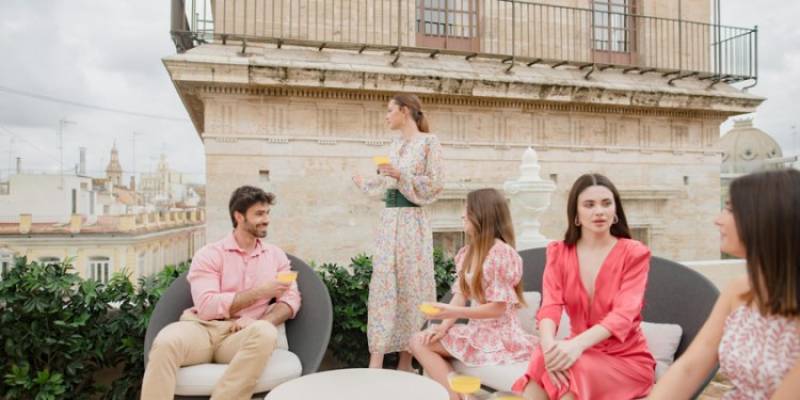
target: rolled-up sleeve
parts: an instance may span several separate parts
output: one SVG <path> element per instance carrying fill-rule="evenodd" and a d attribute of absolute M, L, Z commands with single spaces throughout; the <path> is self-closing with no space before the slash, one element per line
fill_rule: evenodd
<path fill-rule="evenodd" d="M 276 302 L 284 303 L 289 306 L 292 311 L 291 319 L 295 317 L 301 306 L 302 300 L 301 294 L 295 281 L 288 290 L 287 290 L 278 298 Z M 283 252 L 278 256 L 279 264 L 277 271 L 278 273 L 291 270 L 290 260 L 288 258 Z"/>
<path fill-rule="evenodd" d="M 542 304 L 536 318 L 539 323 L 544 319 L 549 319 L 554 322 L 556 329 L 558 329 L 564 305 L 564 296 L 563 289 L 564 281 L 562 268 L 564 260 L 560 257 L 562 252 L 558 250 L 563 246 L 560 242 L 554 242 L 547 245 L 546 256 L 546 264 L 543 275 L 542 292 Z"/>
<path fill-rule="evenodd" d="M 637 327 L 643 306 L 643 300 L 647 283 L 650 263 L 650 250 L 645 246 L 640 244 L 630 249 L 626 257 L 623 275 L 619 289 L 614 298 L 611 311 L 600 321 L 600 325 L 606 328 L 618 341 L 624 341 L 633 328 Z"/>
<path fill-rule="evenodd" d="M 230 308 L 236 296 L 236 292 L 222 292 L 220 285 L 222 278 L 222 256 L 213 248 L 206 246 L 194 255 L 187 278 L 190 287 L 195 310 L 199 318 L 204 320 L 225 319 L 230 318 Z"/>

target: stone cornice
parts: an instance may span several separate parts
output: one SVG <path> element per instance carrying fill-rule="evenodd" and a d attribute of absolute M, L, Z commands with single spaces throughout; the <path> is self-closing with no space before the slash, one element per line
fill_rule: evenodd
<path fill-rule="evenodd" d="M 587 112 L 720 118 L 753 111 L 764 99 L 737 90 L 722 83 L 709 90 L 707 82 L 688 78 L 671 87 L 660 74 L 624 74 L 617 69 L 594 73 L 591 80 L 583 80 L 583 72 L 576 69 L 554 69 L 547 67 L 516 68 L 513 74 L 506 74 L 501 64 L 489 61 L 467 61 L 462 58 L 442 56 L 435 59 L 422 55 L 406 55 L 398 66 L 392 66 L 387 54 L 360 54 L 337 51 L 323 52 L 295 49 L 256 48 L 246 55 L 239 55 L 236 46 L 204 45 L 186 53 L 165 58 L 163 62 L 198 128 L 202 128 L 202 109 L 197 109 L 195 102 L 207 96 L 287 96 L 337 99 L 355 101 L 385 101 L 395 92 L 412 92 L 420 95 L 425 103 L 469 107 L 520 108 L 533 111 Z"/>
<path fill-rule="evenodd" d="M 553 144 L 531 143 L 505 143 L 501 145 L 492 142 L 462 141 L 450 141 L 444 140 L 440 143 L 445 147 L 461 149 L 476 148 L 490 148 L 503 150 L 522 149 L 532 146 L 539 152 L 546 152 L 550 150 L 566 150 L 575 152 L 592 151 L 602 151 L 610 153 L 633 152 L 647 154 L 660 153 L 677 154 L 722 155 L 721 149 L 709 149 L 658 147 L 646 147 L 648 148 L 625 146 L 589 145 Z M 314 136 L 302 136 L 283 137 L 251 135 L 220 135 L 204 134 L 204 140 L 225 144 L 237 143 L 243 141 L 265 142 L 271 144 L 310 143 L 329 145 L 352 143 L 374 146 L 388 146 L 389 141 L 360 138 L 352 138 L 342 137 L 322 139 Z"/>

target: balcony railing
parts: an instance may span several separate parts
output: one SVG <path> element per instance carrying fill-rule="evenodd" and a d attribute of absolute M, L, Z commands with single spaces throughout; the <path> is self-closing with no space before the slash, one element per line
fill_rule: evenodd
<path fill-rule="evenodd" d="M 627 72 L 659 72 L 672 81 L 691 76 L 714 82 L 735 82 L 757 78 L 757 28 L 741 28 L 707 23 L 639 15 L 632 9 L 619 7 L 612 2 L 593 1 L 593 8 L 579 8 L 542 4 L 519 0 L 173 0 L 172 35 L 179 53 L 200 44 L 210 42 L 247 44 L 255 42 L 314 47 L 320 50 L 328 48 L 387 51 L 399 58 L 402 52 L 427 52 L 433 56 L 438 53 L 499 59 L 511 69 L 522 65 L 547 64 L 552 66 L 571 65 L 585 69 L 587 78 L 595 69 L 620 68 Z"/>

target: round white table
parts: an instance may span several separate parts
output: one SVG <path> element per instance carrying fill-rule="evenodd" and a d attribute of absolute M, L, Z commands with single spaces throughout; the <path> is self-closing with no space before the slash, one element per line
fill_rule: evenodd
<path fill-rule="evenodd" d="M 406 400 L 410 399 L 431 400 L 448 400 L 448 393 L 444 388 L 434 381 L 426 377 L 411 373 L 385 369 L 361 369 L 345 369 L 326 371 L 303 376 L 281 384 L 267 394 L 264 400 L 288 400 L 311 399 L 338 400 Z"/>

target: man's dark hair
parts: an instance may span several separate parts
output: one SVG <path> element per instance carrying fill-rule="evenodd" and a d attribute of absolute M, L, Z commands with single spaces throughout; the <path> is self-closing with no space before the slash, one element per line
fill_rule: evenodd
<path fill-rule="evenodd" d="M 241 186 L 232 193 L 229 203 L 229 211 L 233 227 L 236 228 L 237 224 L 234 214 L 236 211 L 246 216 L 246 211 L 252 206 L 256 204 L 263 203 L 270 205 L 274 205 L 275 195 L 258 188 L 251 186 Z"/>

